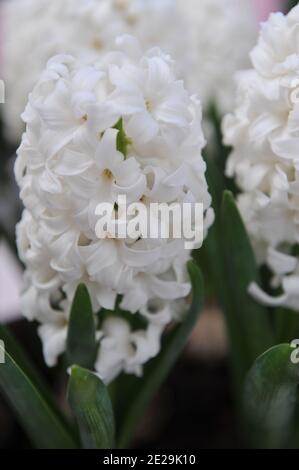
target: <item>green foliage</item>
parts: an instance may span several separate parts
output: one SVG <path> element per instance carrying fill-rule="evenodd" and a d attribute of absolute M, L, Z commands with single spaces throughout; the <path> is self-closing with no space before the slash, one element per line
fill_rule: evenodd
<path fill-rule="evenodd" d="M 38 388 L 22 370 L 8 352 L 5 352 L 5 363 L 0 365 L 0 388 L 3 394 L 15 413 L 20 423 L 35 446 L 42 449 L 67 449 L 76 447 L 76 443 L 65 424 L 56 411 L 55 405 L 52 407 Z M 0 350 L 3 354 L 3 349 L 0 343 Z"/>
<path fill-rule="evenodd" d="M 159 356 L 154 359 L 145 365 L 143 377 L 139 378 L 128 376 L 123 376 L 119 378 L 114 386 L 115 410 L 116 408 L 118 427 L 118 447 L 123 448 L 128 445 L 138 422 L 144 414 L 148 405 L 155 394 L 168 375 L 175 362 L 182 351 L 202 309 L 204 299 L 202 275 L 195 263 L 189 262 L 188 269 L 192 284 L 192 303 L 182 323 L 175 327 L 164 339 Z"/>
<path fill-rule="evenodd" d="M 298 361 L 298 354 L 289 344 L 283 344 L 272 348 L 259 357 L 254 364 L 247 377 L 244 396 L 244 412 L 249 440 L 254 448 L 279 448 L 294 447 L 299 448 L 298 418 L 297 414 L 298 406 L 299 364 L 292 362 L 291 358 L 294 354 L 294 359 Z"/>
<path fill-rule="evenodd" d="M 119 131 L 117 137 L 117 150 L 123 154 L 126 159 L 127 156 L 127 147 L 132 143 L 131 141 L 125 133 L 124 129 L 123 128 L 123 119 L 121 118 L 114 127 Z"/>
<path fill-rule="evenodd" d="M 85 285 L 82 284 L 78 286 L 72 305 L 68 329 L 67 348 L 67 360 L 69 365 L 77 364 L 83 367 L 92 369 L 95 362 L 97 351 L 95 320 L 92 308 L 91 300 L 87 289 Z"/>
<path fill-rule="evenodd" d="M 273 333 L 267 310 L 252 299 L 248 292 L 248 288 L 251 282 L 261 283 L 259 272 L 255 261 L 255 257 L 245 228 L 232 194 L 226 191 L 223 198 L 221 217 L 222 227 L 222 239 L 224 268 L 223 281 L 225 288 L 223 299 L 230 339 L 236 383 L 242 386 L 246 374 L 256 358 L 274 344 Z"/>
<path fill-rule="evenodd" d="M 71 374 L 68 391 L 68 397 L 70 405 L 77 422 L 83 448 L 88 449 L 112 449 L 114 446 L 115 435 L 113 411 L 108 392 L 102 381 L 93 373 L 78 366 L 73 366 L 71 370 Z"/>

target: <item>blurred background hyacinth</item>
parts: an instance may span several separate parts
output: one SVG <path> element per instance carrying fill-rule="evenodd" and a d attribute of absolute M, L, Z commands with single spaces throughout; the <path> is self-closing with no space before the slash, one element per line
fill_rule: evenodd
<path fill-rule="evenodd" d="M 0 341 L 0 351 L 6 358 L 0 365 L 0 449 L 63 448 L 109 449 L 298 448 L 298 402 L 299 368 L 294 341 L 299 337 L 299 186 L 299 41 L 299 5 L 293 0 L 0 0 L 0 80 L 5 94 L 0 102 Z M 125 224 L 127 230 L 139 211 L 148 211 L 153 203 L 169 207 L 201 204 L 203 245 L 186 249 L 187 235 L 146 238 L 136 223 L 134 236 L 120 239 L 107 227 L 99 238 L 97 228 L 99 204 L 111 205 L 110 223 L 124 220 L 118 197 L 125 195 L 133 210 Z M 192 220 L 193 230 L 200 222 Z"/>

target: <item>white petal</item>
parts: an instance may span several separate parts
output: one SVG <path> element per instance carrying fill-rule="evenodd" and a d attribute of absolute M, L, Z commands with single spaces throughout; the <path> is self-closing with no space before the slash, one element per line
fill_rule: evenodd
<path fill-rule="evenodd" d="M 38 327 L 38 332 L 41 338 L 43 345 L 43 352 L 46 364 L 50 367 L 57 365 L 58 357 L 64 352 L 66 347 L 67 329 L 64 325 L 64 328 L 54 324 L 46 324 Z"/>
<path fill-rule="evenodd" d="M 284 305 L 287 301 L 288 298 L 287 293 L 277 297 L 275 297 L 269 295 L 265 292 L 255 283 L 251 283 L 248 288 L 248 293 L 258 302 L 265 306 L 274 307 L 278 307 Z"/>
<path fill-rule="evenodd" d="M 127 135 L 133 140 L 133 143 L 143 144 L 150 141 L 157 135 L 159 131 L 159 127 L 157 123 L 149 113 L 145 112 L 141 113 L 138 113 L 131 117 L 125 127 Z"/>

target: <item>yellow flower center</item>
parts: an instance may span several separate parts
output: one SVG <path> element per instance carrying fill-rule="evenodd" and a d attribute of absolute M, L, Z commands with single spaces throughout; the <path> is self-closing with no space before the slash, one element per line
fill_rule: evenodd
<path fill-rule="evenodd" d="M 128 6 L 128 0 L 114 0 L 114 4 L 115 8 L 122 11 L 126 9 Z"/>
<path fill-rule="evenodd" d="M 153 111 L 153 107 L 151 101 L 147 99 L 145 101 L 145 105 L 148 112 L 151 113 Z"/>
<path fill-rule="evenodd" d="M 103 44 L 101 40 L 99 38 L 95 38 L 92 44 L 93 48 L 97 50 L 101 50 L 103 48 Z"/>
<path fill-rule="evenodd" d="M 80 119 L 80 121 L 83 125 L 88 119 L 88 117 L 86 113 L 85 115 L 83 115 Z"/>
<path fill-rule="evenodd" d="M 110 171 L 107 167 L 106 169 L 104 169 L 103 173 L 102 173 L 105 178 L 111 180 L 113 177 L 113 173 L 112 175 L 111 169 Z"/>
<path fill-rule="evenodd" d="M 126 18 L 127 24 L 132 27 L 137 23 L 137 19 L 136 16 L 132 15 L 127 15 Z"/>

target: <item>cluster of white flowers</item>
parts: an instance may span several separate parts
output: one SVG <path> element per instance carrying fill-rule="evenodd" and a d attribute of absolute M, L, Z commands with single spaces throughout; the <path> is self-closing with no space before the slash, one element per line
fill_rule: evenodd
<path fill-rule="evenodd" d="M 233 110 L 234 94 L 234 76 L 235 72 L 250 65 L 249 53 L 255 43 L 258 30 L 258 21 L 252 0 L 178 0 L 179 7 L 182 14 L 186 16 L 189 27 L 188 45 L 191 56 L 189 60 L 191 64 L 190 70 L 185 78 L 191 91 L 199 94 L 203 107 L 207 108 L 212 102 L 222 114 Z"/>
<path fill-rule="evenodd" d="M 183 28 L 183 20 L 179 16 L 173 0 L 19 0 L 5 0 L 2 10 L 3 34 L 3 75 L 6 85 L 6 104 L 3 111 L 7 134 L 12 141 L 19 141 L 23 130 L 23 125 L 20 116 L 24 109 L 30 92 L 50 58 L 58 54 L 70 54 L 87 64 L 93 63 L 112 49 L 117 35 L 128 33 L 137 37 L 145 50 L 158 44 L 174 56 L 183 58 L 179 62 L 184 69 L 186 65 L 187 56 L 184 45 L 174 26 L 180 24 Z"/>
<path fill-rule="evenodd" d="M 117 35 L 128 33 L 137 37 L 145 50 L 157 45 L 175 58 L 178 76 L 184 79 L 191 92 L 197 92 L 206 108 L 214 100 L 222 113 L 231 110 L 233 85 L 232 78 L 235 71 L 247 65 L 248 54 L 255 41 L 257 24 L 251 0 L 188 0 L 15 0 L 5 0 L 2 9 L 3 36 L 2 40 L 3 58 L 3 75 L 6 85 L 6 104 L 3 111 L 7 134 L 11 140 L 19 142 L 23 128 L 20 116 L 24 109 L 28 95 L 48 61 L 54 55 L 64 53 L 71 54 L 88 64 L 97 60 L 111 48 Z"/>
<path fill-rule="evenodd" d="M 250 289 L 252 294 L 267 305 L 283 305 L 295 310 L 299 311 L 299 259 L 297 247 L 299 240 L 299 43 L 298 39 L 299 17 L 299 5 L 286 16 L 281 13 L 272 14 L 267 22 L 263 24 L 259 40 L 251 55 L 253 69 L 239 73 L 238 81 L 238 103 L 234 114 L 226 116 L 223 126 L 226 144 L 233 146 L 233 150 L 229 159 L 227 169 L 228 176 L 235 176 L 242 193 L 239 197 L 239 206 L 253 243 L 259 262 L 267 264 L 273 273 L 273 287 L 280 287 L 284 291 L 280 297 L 273 298 L 264 293 L 256 286 L 252 285 Z"/>
<path fill-rule="evenodd" d="M 186 264 L 191 252 L 184 249 L 184 240 L 178 239 L 97 239 L 95 232 L 97 220 L 95 209 L 102 202 L 114 204 L 119 195 L 126 195 L 129 203 L 142 201 L 147 207 L 151 202 L 173 203 L 196 202 L 204 203 L 204 233 L 214 219 L 205 176 L 205 164 L 200 153 L 205 143 L 201 125 L 201 107 L 197 98 L 189 96 L 182 82 L 176 79 L 173 60 L 155 47 L 143 55 L 139 44 L 131 35 L 117 38 L 117 50 L 108 54 L 97 65 L 85 65 L 70 55 L 60 55 L 51 59 L 29 97 L 29 102 L 23 115 L 26 126 L 16 163 L 15 171 L 25 209 L 17 231 L 20 256 L 26 266 L 25 287 L 22 297 L 23 313 L 30 319 L 38 319 L 46 360 L 49 366 L 56 364 L 58 355 L 65 350 L 70 308 L 74 293 L 79 283 L 85 283 L 90 293 L 94 312 L 114 309 L 117 298 L 121 296 L 120 307 L 133 317 L 138 311 L 146 326 L 135 331 L 124 318 L 97 315 L 99 350 L 95 368 L 107 383 L 121 371 L 140 374 L 143 364 L 159 352 L 160 338 L 167 324 L 182 317 L 180 302 L 190 293 L 190 281 L 186 272 Z"/>

